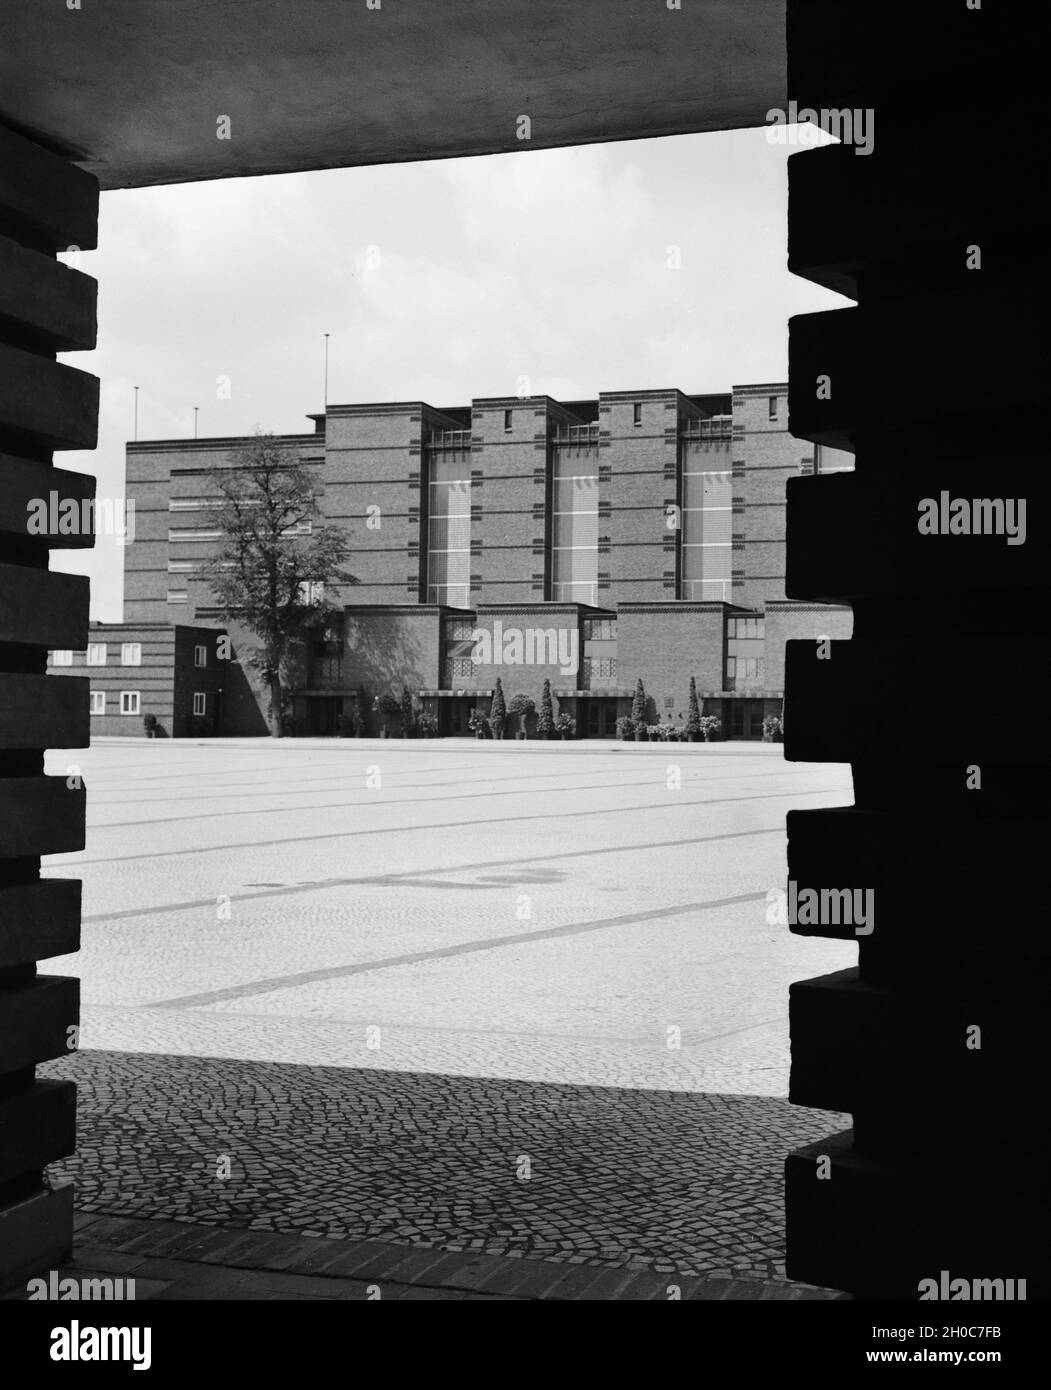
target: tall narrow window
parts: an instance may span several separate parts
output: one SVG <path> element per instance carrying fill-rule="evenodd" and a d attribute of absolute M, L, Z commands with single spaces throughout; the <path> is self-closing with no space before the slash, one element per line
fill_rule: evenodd
<path fill-rule="evenodd" d="M 633 407 L 633 423 L 634 427 L 641 427 L 642 421 L 642 408 L 641 404 L 637 403 Z"/>
<path fill-rule="evenodd" d="M 682 556 L 683 599 L 708 601 L 730 601 L 732 594 L 732 472 L 705 470 L 706 456 L 701 452 L 685 460 L 683 477 Z"/>
<path fill-rule="evenodd" d="M 768 406 L 769 420 L 776 421 L 778 417 L 778 397 L 775 395 L 768 398 Z"/>
<path fill-rule="evenodd" d="M 505 432 L 511 432 L 513 427 L 513 411 L 507 408 L 504 412 L 504 428 Z"/>
<path fill-rule="evenodd" d="M 598 579 L 598 466 L 596 449 L 571 449 L 555 451 L 553 462 L 553 516 L 552 595 L 553 600 L 596 604 Z"/>
<path fill-rule="evenodd" d="M 470 607 L 471 480 L 469 452 L 432 452 L 430 459 L 428 550 L 427 559 L 427 601 L 462 608 Z"/>

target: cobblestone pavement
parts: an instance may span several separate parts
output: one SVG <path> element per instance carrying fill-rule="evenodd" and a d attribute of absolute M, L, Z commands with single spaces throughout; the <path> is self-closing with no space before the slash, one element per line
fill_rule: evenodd
<path fill-rule="evenodd" d="M 620 1089 L 137 1054 L 88 1052 L 51 1067 L 49 1074 L 74 1077 L 80 1085 L 80 1154 L 57 1168 L 57 1176 L 76 1178 L 81 1210 L 232 1225 L 252 1230 L 413 1244 L 695 1275 L 773 1278 L 783 1273 L 782 1165 L 785 1151 L 838 1128 L 836 1116 L 798 1109 L 777 1098 Z"/>
<path fill-rule="evenodd" d="M 74 1164 L 83 1209 L 504 1252 L 600 1263 L 677 1264 L 691 1272 L 777 1273 L 781 1247 L 780 1176 L 784 1151 L 838 1127 L 836 1118 L 787 1107 L 787 984 L 854 963 L 850 945 L 797 938 L 766 922 L 766 891 L 785 882 L 784 813 L 793 807 L 850 804 L 848 769 L 785 763 L 776 745 L 479 745 L 472 741 L 213 741 L 201 744 L 112 739 L 82 754 L 48 755 L 52 774 L 80 767 L 89 790 L 89 840 L 84 854 L 49 858 L 45 872 L 84 877 L 83 951 L 42 968 L 83 976 L 82 1054 L 60 1065 L 81 1081 L 81 1150 Z M 230 1154 L 231 1178 L 211 1177 L 218 1154 Z M 521 1155 L 533 1165 L 528 1181 L 516 1176 Z"/>

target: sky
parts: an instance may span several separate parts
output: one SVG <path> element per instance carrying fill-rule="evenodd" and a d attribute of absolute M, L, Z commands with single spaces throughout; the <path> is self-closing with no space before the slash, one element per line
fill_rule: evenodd
<path fill-rule="evenodd" d="M 101 197 L 99 250 L 62 257 L 99 280 L 99 349 L 60 359 L 101 377 L 98 450 L 55 454 L 56 465 L 97 473 L 99 498 L 124 497 L 124 443 L 133 436 L 134 387 L 138 385 L 138 440 L 192 437 L 196 405 L 199 437 L 310 431 L 306 414 L 323 407 L 323 334 L 329 333 L 329 403 L 420 400 L 439 407 L 469 404 L 473 397 L 545 393 L 566 400 L 594 398 L 599 391 L 677 387 L 689 394 L 729 391 L 731 385 L 787 379 L 787 318 L 844 304 L 844 299 L 787 273 L 787 145 L 772 144 L 761 128 L 482 157 L 109 192 Z M 53 567 L 93 575 L 92 618 L 120 622 L 124 551 L 112 536 L 99 536 L 94 552 L 56 553 Z"/>

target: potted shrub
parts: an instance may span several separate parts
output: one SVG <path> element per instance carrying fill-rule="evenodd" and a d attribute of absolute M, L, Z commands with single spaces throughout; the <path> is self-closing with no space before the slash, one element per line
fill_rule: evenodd
<path fill-rule="evenodd" d="M 571 740 L 575 738 L 576 730 L 576 718 L 567 712 L 560 712 L 555 723 L 556 735 L 563 740 Z"/>
<path fill-rule="evenodd" d="M 535 710 L 535 703 L 531 697 L 523 694 L 517 694 L 513 697 L 507 711 L 518 718 L 518 727 L 515 735 L 516 739 L 527 739 L 527 717 Z"/>
<path fill-rule="evenodd" d="M 635 741 L 646 741 L 647 735 L 646 712 L 647 699 L 642 680 L 638 677 L 632 707 L 631 716 L 634 732 Z"/>
<path fill-rule="evenodd" d="M 424 712 L 418 716 L 416 723 L 416 730 L 418 736 L 426 738 L 433 738 L 437 735 L 438 723 L 434 715 Z"/>
<path fill-rule="evenodd" d="M 700 708 L 697 694 L 695 677 L 691 676 L 689 685 L 688 708 L 687 720 L 685 727 L 686 737 L 689 742 L 698 742 L 701 737 Z"/>
<path fill-rule="evenodd" d="M 340 713 L 336 719 L 336 728 L 337 736 L 341 738 L 348 738 L 354 736 L 356 729 L 356 721 L 353 715 Z"/>
<path fill-rule="evenodd" d="M 468 729 L 475 733 L 476 739 L 481 740 L 489 737 L 489 720 L 477 709 L 473 709 L 470 714 L 468 720 Z"/>
<path fill-rule="evenodd" d="M 366 692 L 363 686 L 359 685 L 355 700 L 355 716 L 356 732 L 358 737 L 367 737 L 369 725 L 369 706 Z"/>
<path fill-rule="evenodd" d="M 488 722 L 494 739 L 498 740 L 502 739 L 507 716 L 507 709 L 501 679 L 497 677 L 488 718 Z"/>
<path fill-rule="evenodd" d="M 718 716 L 709 715 L 705 715 L 700 718 L 700 727 L 705 742 L 713 741 L 715 736 L 721 728 L 721 721 Z"/>
<path fill-rule="evenodd" d="M 402 735 L 406 739 L 414 736 L 416 729 L 416 717 L 411 694 L 407 687 L 403 687 L 400 708 Z"/>
<path fill-rule="evenodd" d="M 545 679 L 543 683 L 541 698 L 537 718 L 536 733 L 538 738 L 549 739 L 555 732 L 556 727 L 553 712 L 550 683 L 550 679 Z"/>
<path fill-rule="evenodd" d="M 374 710 L 380 715 L 381 719 L 380 737 L 386 739 L 389 735 L 389 721 L 398 715 L 401 709 L 400 702 L 391 694 L 387 693 L 376 696 L 373 706 Z"/>
<path fill-rule="evenodd" d="M 783 742 L 783 716 L 770 714 L 764 717 L 763 724 L 763 740 L 769 742 Z"/>
<path fill-rule="evenodd" d="M 620 716 L 616 722 L 616 732 L 618 740 L 623 741 L 631 741 L 634 737 L 634 722 L 630 716 Z"/>
<path fill-rule="evenodd" d="M 146 738 L 156 738 L 158 723 L 156 714 L 148 713 L 143 716 L 143 725 Z"/>

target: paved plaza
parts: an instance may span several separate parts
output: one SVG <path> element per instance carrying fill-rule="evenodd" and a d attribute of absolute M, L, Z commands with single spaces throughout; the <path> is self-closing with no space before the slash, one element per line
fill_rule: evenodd
<path fill-rule="evenodd" d="M 715 1277 L 777 1278 L 782 1270 L 781 1168 L 786 1150 L 846 1125 L 845 1118 L 787 1106 L 789 981 L 853 964 L 853 946 L 795 937 L 766 921 L 766 893 L 786 880 L 784 818 L 790 808 L 851 803 L 848 768 L 784 763 L 779 746 L 340 741 L 107 741 L 79 754 L 48 755 L 50 773 L 80 767 L 89 791 L 88 850 L 47 860 L 46 873 L 84 878 L 83 950 L 44 967 L 83 978 L 82 1052 L 47 1069 L 80 1083 L 80 1151 L 55 1172 L 76 1179 L 82 1212 L 194 1223 Z"/>

